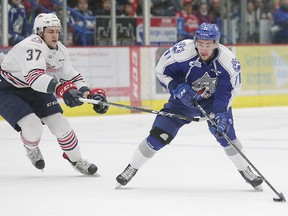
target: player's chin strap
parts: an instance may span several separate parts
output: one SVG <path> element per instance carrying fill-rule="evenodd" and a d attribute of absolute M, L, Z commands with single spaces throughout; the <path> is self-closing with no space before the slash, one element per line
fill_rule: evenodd
<path fill-rule="evenodd" d="M 100 101 L 91 99 L 80 98 L 78 99 L 82 102 L 86 102 L 92 104 L 97 104 L 105 106 L 112 106 L 124 109 L 133 110 L 149 113 L 172 118 L 177 119 L 188 121 L 192 121 L 197 122 L 207 120 L 207 118 L 193 118 L 177 114 L 167 112 L 148 109 L 143 107 L 133 106 L 109 102 Z"/>
<path fill-rule="evenodd" d="M 227 135 L 226 133 L 221 133 L 221 134 L 226 141 L 232 146 L 233 146 L 236 151 L 245 159 L 248 163 L 258 174 L 266 183 L 277 195 L 280 198 L 273 198 L 274 201 L 279 202 L 286 202 L 286 200 L 283 194 L 284 193 L 279 193 L 258 170 L 242 152 Z M 197 101 L 194 101 L 194 103 L 200 111 L 208 120 L 212 125 L 217 127 L 217 124 L 214 119 L 210 117 L 207 113 Z"/>

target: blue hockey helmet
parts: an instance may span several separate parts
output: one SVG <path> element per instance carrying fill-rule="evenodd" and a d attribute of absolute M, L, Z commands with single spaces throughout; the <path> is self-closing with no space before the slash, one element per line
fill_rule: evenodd
<path fill-rule="evenodd" d="M 219 43 L 220 36 L 221 34 L 219 30 L 219 29 L 216 24 L 204 23 L 202 23 L 198 28 L 195 33 L 194 38 L 195 43 L 198 40 L 213 40 L 216 42 L 214 43 Z"/>

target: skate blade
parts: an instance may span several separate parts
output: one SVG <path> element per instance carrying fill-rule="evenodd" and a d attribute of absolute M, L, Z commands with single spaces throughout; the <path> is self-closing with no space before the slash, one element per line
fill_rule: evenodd
<path fill-rule="evenodd" d="M 95 177 L 100 177 L 100 174 L 97 172 L 92 175 Z"/>
<path fill-rule="evenodd" d="M 122 186 L 119 182 L 116 182 L 115 189 L 120 189 Z"/>
<path fill-rule="evenodd" d="M 254 188 L 255 191 L 262 192 L 263 191 L 262 184 L 259 185 L 255 187 Z"/>

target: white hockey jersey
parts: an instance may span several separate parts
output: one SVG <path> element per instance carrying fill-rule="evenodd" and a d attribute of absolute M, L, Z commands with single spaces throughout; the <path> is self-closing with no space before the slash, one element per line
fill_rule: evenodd
<path fill-rule="evenodd" d="M 50 49 L 40 36 L 34 34 L 28 37 L 13 47 L 6 55 L 1 64 L 1 76 L 17 88 L 21 88 L 30 87 L 37 91 L 46 93 L 49 84 L 53 78 L 62 83 L 69 81 L 73 81 L 79 90 L 82 87 L 86 86 L 80 73 L 75 70 L 72 66 L 68 51 L 68 49 L 59 41 L 57 50 Z"/>

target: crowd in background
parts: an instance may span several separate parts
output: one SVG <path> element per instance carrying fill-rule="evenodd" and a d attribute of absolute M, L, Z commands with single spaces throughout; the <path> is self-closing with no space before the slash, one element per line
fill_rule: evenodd
<path fill-rule="evenodd" d="M 231 13 L 229 15 L 225 14 L 225 9 L 221 11 L 220 0 L 151 0 L 151 16 L 173 16 L 185 19 L 185 31 L 188 36 L 192 36 L 199 25 L 204 22 L 215 23 L 221 26 L 221 19 L 238 19 L 240 21 L 241 14 L 239 1 L 235 0 L 232 3 Z M 247 7 L 246 25 L 247 29 L 247 43 L 259 43 L 259 24 L 261 20 L 271 20 L 273 24 L 271 31 L 271 43 L 288 43 L 288 0 L 271 1 L 267 0 L 248 0 Z M 66 2 L 70 8 L 67 21 L 68 25 L 68 45 L 94 45 L 94 39 L 93 32 L 95 31 L 97 16 L 109 16 L 111 8 L 111 0 L 71 0 Z M 32 27 L 34 17 L 41 12 L 55 12 L 62 21 L 63 17 L 62 0 L 49 1 L 43 0 L 9 0 L 8 16 L 9 20 L 9 45 L 14 45 L 33 32 Z M 117 16 L 126 17 L 139 17 L 143 15 L 143 0 L 116 0 L 116 12 Z M 88 40 L 83 42 L 82 32 L 78 30 L 84 28 L 85 28 Z"/>

